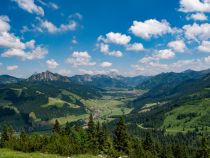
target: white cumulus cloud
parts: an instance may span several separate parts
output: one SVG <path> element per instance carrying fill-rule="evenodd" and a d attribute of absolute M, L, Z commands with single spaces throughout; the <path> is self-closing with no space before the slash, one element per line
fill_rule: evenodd
<path fill-rule="evenodd" d="M 210 53 L 210 41 L 202 41 L 201 45 L 198 47 L 198 50 L 202 52 L 206 52 Z"/>
<path fill-rule="evenodd" d="M 39 28 L 34 28 L 37 30 L 42 32 L 46 30 L 47 31 L 50 33 L 56 33 L 60 32 L 73 31 L 76 29 L 77 25 L 78 24 L 74 21 L 73 20 L 68 22 L 67 24 L 62 24 L 59 26 L 57 26 L 51 22 L 47 20 L 38 19 L 40 22 L 40 26 L 34 26 Z"/>
<path fill-rule="evenodd" d="M 200 24 L 193 23 L 195 24 L 189 25 L 184 25 L 183 28 L 185 32 L 185 35 L 187 39 L 199 41 L 202 40 L 208 40 L 210 37 L 210 25 L 209 23 L 205 23 L 198 25 Z"/>
<path fill-rule="evenodd" d="M 168 46 L 176 52 L 184 52 L 186 49 L 186 45 L 184 41 L 182 40 L 175 40 L 177 41 L 172 41 L 168 43 Z"/>
<path fill-rule="evenodd" d="M 155 61 L 156 62 L 162 59 L 166 60 L 169 59 L 173 58 L 175 57 L 175 53 L 170 49 L 162 49 L 164 50 L 160 50 L 150 56 L 143 57 L 143 58 L 139 60 L 140 63 L 145 64 L 150 63 Z"/>
<path fill-rule="evenodd" d="M 29 60 L 42 59 L 48 54 L 48 50 L 39 46 L 37 47 L 31 51 L 27 52 L 29 51 L 25 51 L 20 49 L 13 48 L 8 50 L 1 54 L 2 57 L 18 57 L 22 59 L 23 60 L 27 60 L 25 59 Z"/>
<path fill-rule="evenodd" d="M 44 11 L 42 7 L 38 6 L 34 3 L 34 0 L 12 0 L 15 1 L 18 5 L 19 7 L 26 11 L 30 13 L 34 13 L 38 15 L 44 16 Z"/>
<path fill-rule="evenodd" d="M 51 60 L 47 60 L 46 63 L 48 67 L 48 68 L 53 69 L 57 68 L 59 65 L 54 59 L 49 59 Z"/>
<path fill-rule="evenodd" d="M 133 34 L 144 39 L 149 39 L 153 37 L 156 37 L 161 36 L 168 33 L 172 33 L 173 31 L 173 29 L 171 28 L 169 23 L 165 20 L 160 21 L 160 22 L 155 19 L 150 19 L 143 22 L 139 21 L 133 21 L 133 24 L 129 29 Z"/>
<path fill-rule="evenodd" d="M 180 7 L 179 11 L 186 12 L 186 13 L 189 12 L 210 12 L 210 1 L 208 0 L 180 0 Z"/>
<path fill-rule="evenodd" d="M 187 16 L 187 20 L 191 20 L 190 19 L 197 21 L 204 21 L 208 20 L 208 18 L 205 14 L 201 13 L 196 13 L 194 14 L 193 14 L 189 16 Z"/>
<path fill-rule="evenodd" d="M 104 42 L 117 44 L 121 45 L 125 45 L 129 43 L 131 39 L 131 37 L 124 34 L 111 32 L 106 34 L 106 39 L 105 37 Z"/>
<path fill-rule="evenodd" d="M 10 21 L 8 16 L 0 16 L 0 32 L 6 32 L 10 30 L 10 28 L 9 21 Z"/>
<path fill-rule="evenodd" d="M 18 69 L 18 66 L 16 65 L 10 65 L 12 66 L 7 66 L 7 70 L 9 71 L 13 71 Z"/>
<path fill-rule="evenodd" d="M 136 52 L 145 50 L 144 49 L 144 47 L 142 43 L 132 43 L 134 44 L 129 44 L 126 46 L 126 50 L 131 51 L 135 51 Z"/>
<path fill-rule="evenodd" d="M 3 57 L 18 57 L 22 59 L 23 60 L 28 60 L 41 59 L 45 57 L 48 53 L 48 51 L 47 49 L 40 46 L 36 46 L 35 44 L 35 40 L 31 40 L 26 42 L 21 41 L 21 39 L 10 32 L 10 28 L 9 19 L 7 16 L 0 16 L 0 23 L 2 26 L 0 25 L 0 48 L 6 48 L 6 50 L 0 55 Z"/>
<path fill-rule="evenodd" d="M 95 62 L 91 62 L 91 57 L 88 53 L 87 51 L 81 52 L 76 51 L 65 61 L 70 64 L 71 64 L 76 67 L 79 66 L 92 66 L 96 64 Z"/>
<path fill-rule="evenodd" d="M 99 48 L 100 52 L 104 53 L 106 55 L 117 57 L 122 57 L 123 55 L 123 53 L 121 51 L 117 50 L 110 51 L 109 46 L 108 44 L 100 43 L 97 45 Z"/>
<path fill-rule="evenodd" d="M 103 62 L 99 65 L 102 67 L 103 67 L 103 68 L 112 66 L 112 63 L 108 62 Z"/>
<path fill-rule="evenodd" d="M 156 58 L 159 59 L 170 59 L 174 57 L 175 55 L 175 53 L 170 49 L 166 49 L 162 50 L 159 50 L 155 55 Z"/>

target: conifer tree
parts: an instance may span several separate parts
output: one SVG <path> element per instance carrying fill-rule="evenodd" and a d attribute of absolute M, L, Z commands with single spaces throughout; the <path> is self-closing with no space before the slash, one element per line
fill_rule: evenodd
<path fill-rule="evenodd" d="M 64 129 L 64 133 L 65 135 L 69 135 L 71 132 L 71 127 L 69 123 L 70 122 L 67 122 Z"/>
<path fill-rule="evenodd" d="M 91 113 L 89 117 L 88 128 L 88 133 L 89 137 L 91 137 L 95 136 L 95 124 L 93 119 L 93 115 Z"/>
<path fill-rule="evenodd" d="M 58 120 L 56 118 L 54 126 L 52 131 L 54 132 L 52 133 L 60 133 L 61 129 L 60 128 L 60 124 Z"/>
<path fill-rule="evenodd" d="M 96 129 L 95 124 L 93 119 L 93 115 L 91 113 L 89 117 L 88 128 L 87 130 L 89 143 L 90 148 L 96 150 L 94 149 L 96 146 L 97 141 L 96 136 Z"/>
<path fill-rule="evenodd" d="M 115 148 L 117 151 L 122 152 L 128 154 L 129 154 L 129 137 L 127 127 L 125 123 L 125 121 L 123 117 L 122 116 L 117 124 L 114 134 L 114 144 Z"/>
<path fill-rule="evenodd" d="M 99 133 L 98 134 L 98 138 L 99 150 L 106 154 L 111 153 L 113 149 L 113 145 L 111 137 L 107 129 L 105 124 L 104 123 L 100 129 Z"/>
<path fill-rule="evenodd" d="M 148 134 L 147 132 L 145 140 L 144 139 L 143 144 L 144 150 L 147 150 L 152 152 L 154 149 L 153 141 L 149 132 Z"/>
<path fill-rule="evenodd" d="M 98 121 L 96 125 L 96 140 L 95 149 L 98 150 L 99 150 L 100 146 L 99 148 L 100 145 L 100 141 L 99 143 L 100 139 L 99 141 L 100 138 L 101 128 L 99 121 Z"/>

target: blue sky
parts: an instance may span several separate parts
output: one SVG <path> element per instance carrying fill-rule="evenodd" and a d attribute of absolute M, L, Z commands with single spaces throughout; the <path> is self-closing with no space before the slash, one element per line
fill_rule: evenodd
<path fill-rule="evenodd" d="M 198 70 L 210 68 L 210 25 L 209 21 L 210 5 L 210 0 L 138 0 L 67 0 L 3 0 L 0 6 L 0 74 L 8 74 L 20 77 L 27 77 L 36 72 L 40 72 L 48 70 L 64 75 L 71 76 L 75 74 L 106 74 L 115 73 L 127 76 L 144 75 L 154 75 L 163 72 L 168 72 L 172 71 L 179 72 L 188 69 Z"/>

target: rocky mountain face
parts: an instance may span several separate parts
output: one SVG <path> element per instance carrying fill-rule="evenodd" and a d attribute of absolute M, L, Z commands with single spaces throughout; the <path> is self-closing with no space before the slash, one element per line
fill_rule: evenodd
<path fill-rule="evenodd" d="M 61 75 L 55 73 L 49 72 L 51 71 L 47 71 L 45 72 L 33 74 L 30 78 L 29 76 L 28 81 L 57 81 L 66 82 L 70 82 L 70 79 L 67 77 L 65 77 Z"/>

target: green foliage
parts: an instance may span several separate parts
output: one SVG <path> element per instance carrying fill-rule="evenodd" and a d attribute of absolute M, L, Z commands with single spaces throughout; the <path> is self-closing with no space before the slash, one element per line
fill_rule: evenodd
<path fill-rule="evenodd" d="M 207 139 L 204 137 L 202 137 L 201 141 L 201 145 L 200 149 L 197 150 L 196 154 L 196 158 L 209 158 L 210 155 L 210 151 L 208 145 Z"/>
<path fill-rule="evenodd" d="M 12 139 L 13 133 L 14 132 L 12 128 L 9 126 L 4 126 L 2 131 L 1 135 L 0 139 L 1 137 L 0 142 L 0 147 L 3 147 L 7 145 L 7 141 L 8 142 Z"/>
<path fill-rule="evenodd" d="M 114 134 L 114 147 L 115 147 L 117 151 L 128 154 L 129 152 L 129 137 L 126 124 L 125 125 L 125 121 L 123 117 L 122 116 L 116 126 L 116 128 Z"/>
<path fill-rule="evenodd" d="M 153 141 L 150 134 L 148 133 L 147 132 L 145 140 L 143 142 L 143 146 L 144 150 L 145 150 L 148 151 L 146 150 L 150 151 L 154 151 L 154 146 Z"/>
<path fill-rule="evenodd" d="M 200 142 L 197 137 L 194 133 L 182 134 L 178 134 L 174 136 L 170 135 L 165 135 L 163 132 L 146 130 L 146 133 L 142 133 L 143 135 L 139 137 L 128 135 L 128 128 L 123 117 L 121 117 L 114 127 L 115 129 L 113 134 L 109 131 L 106 124 L 95 123 L 94 119 L 92 115 L 90 115 L 87 129 L 85 129 L 80 126 L 76 126 L 72 127 L 70 123 L 66 123 L 65 127 L 60 127 L 57 120 L 51 134 L 43 135 L 35 133 L 30 134 L 25 132 L 14 134 L 13 130 L 9 126 L 5 126 L 1 134 L 1 147 L 29 153 L 34 152 L 38 152 L 56 154 L 68 156 L 77 155 L 82 155 L 80 157 L 92 157 L 88 155 L 104 155 L 108 157 L 112 157 L 127 156 L 131 158 L 201 158 L 208 158 L 209 154 L 209 141 L 208 137 L 203 137 Z"/>
<path fill-rule="evenodd" d="M 56 118 L 54 126 L 52 131 L 55 133 L 60 133 L 61 132 L 60 125 L 57 119 Z"/>

